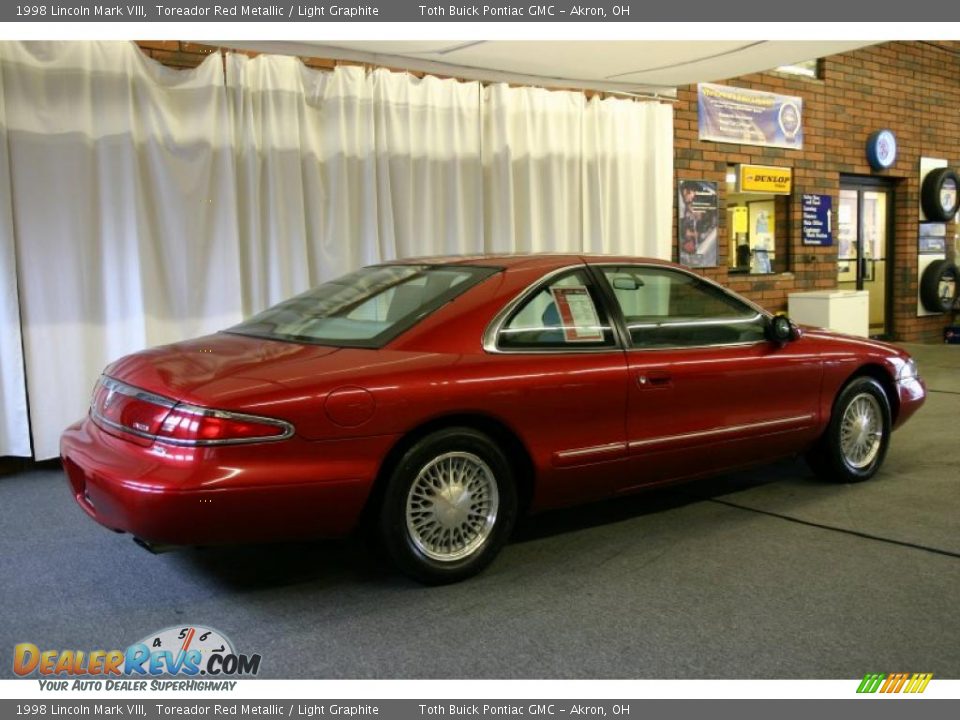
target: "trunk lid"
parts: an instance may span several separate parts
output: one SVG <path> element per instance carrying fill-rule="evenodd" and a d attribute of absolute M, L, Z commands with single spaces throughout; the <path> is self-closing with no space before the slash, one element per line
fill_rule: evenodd
<path fill-rule="evenodd" d="M 258 388 L 274 388 L 284 380 L 300 376 L 320 358 L 337 353 L 339 348 L 296 344 L 225 333 L 218 333 L 202 337 L 146 350 L 122 358 L 105 369 L 104 374 L 128 384 L 175 400 L 216 407 L 218 402 L 228 404 Z"/>

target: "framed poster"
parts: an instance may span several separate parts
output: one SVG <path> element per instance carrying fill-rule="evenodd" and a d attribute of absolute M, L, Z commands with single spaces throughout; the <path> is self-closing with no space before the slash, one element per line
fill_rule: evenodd
<path fill-rule="evenodd" d="M 922 223 L 919 225 L 918 254 L 943 254 L 946 250 L 946 223 Z"/>
<path fill-rule="evenodd" d="M 718 227 L 718 196 L 717 183 L 703 180 L 681 180 L 678 184 L 678 219 L 679 257 L 680 263 L 693 268 L 717 267 L 718 261 L 717 231 Z"/>
<path fill-rule="evenodd" d="M 775 256 L 775 205 L 773 200 L 748 202 L 749 216 L 749 244 L 751 253 L 750 270 L 751 274 L 767 274 L 772 272 L 772 260 Z"/>

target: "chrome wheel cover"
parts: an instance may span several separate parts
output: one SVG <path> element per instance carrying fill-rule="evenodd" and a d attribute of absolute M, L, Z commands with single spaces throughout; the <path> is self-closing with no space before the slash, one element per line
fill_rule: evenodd
<path fill-rule="evenodd" d="M 411 541 L 427 557 L 440 562 L 453 562 L 468 557 L 479 549 L 489 537 L 496 522 L 499 503 L 497 484 L 493 471 L 479 456 L 467 452 L 448 452 L 435 457 L 420 470 L 409 490 L 406 503 L 406 528 Z"/>
<path fill-rule="evenodd" d="M 861 393 L 853 398 L 844 411 L 840 426 L 840 448 L 845 461 L 853 469 L 861 470 L 867 467 L 876 459 L 881 447 L 883 435 L 883 413 L 879 402 L 871 393 Z"/>

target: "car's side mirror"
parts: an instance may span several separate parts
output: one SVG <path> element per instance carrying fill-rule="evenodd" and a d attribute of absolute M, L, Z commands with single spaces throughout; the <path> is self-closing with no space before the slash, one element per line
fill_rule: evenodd
<path fill-rule="evenodd" d="M 638 277 L 631 275 L 618 275 L 613 278 L 612 284 L 614 288 L 618 290 L 633 291 L 638 290 L 643 284 Z"/>
<path fill-rule="evenodd" d="M 791 341 L 800 336 L 797 329 L 785 315 L 775 315 L 769 319 L 766 328 L 766 336 L 768 340 L 783 344 Z"/>

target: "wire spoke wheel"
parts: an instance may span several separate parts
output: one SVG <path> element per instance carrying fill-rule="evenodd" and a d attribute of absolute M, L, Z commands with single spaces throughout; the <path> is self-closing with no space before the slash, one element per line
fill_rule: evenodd
<path fill-rule="evenodd" d="M 495 527 L 499 505 L 499 496 L 496 478 L 489 465 L 477 455 L 467 452 L 446 452 L 432 459 L 420 470 L 410 487 L 406 502 L 406 528 L 411 541 L 425 556 L 440 562 L 454 562 L 470 556 L 484 545 Z"/>
<path fill-rule="evenodd" d="M 868 467 L 877 457 L 881 448 L 884 428 L 882 409 L 877 399 L 869 393 L 860 393 L 851 400 L 844 411 L 840 426 L 840 447 L 844 460 L 851 467 L 858 470 Z"/>

